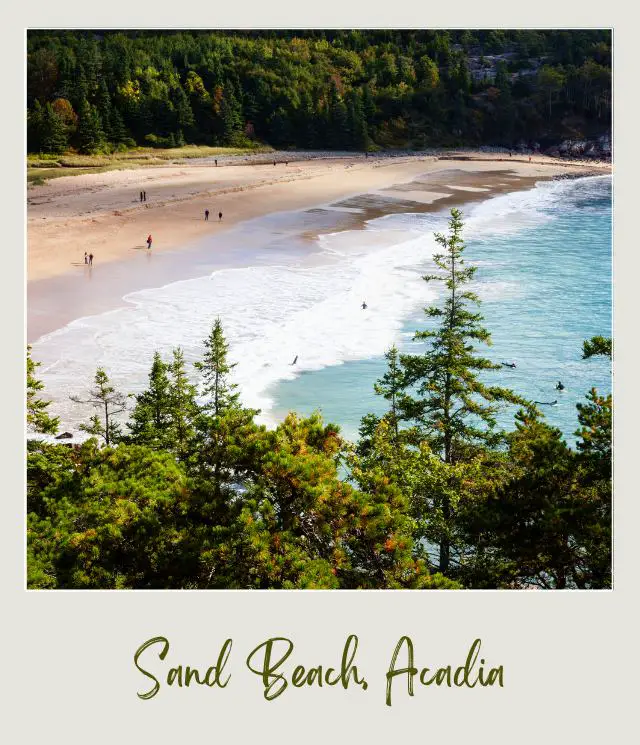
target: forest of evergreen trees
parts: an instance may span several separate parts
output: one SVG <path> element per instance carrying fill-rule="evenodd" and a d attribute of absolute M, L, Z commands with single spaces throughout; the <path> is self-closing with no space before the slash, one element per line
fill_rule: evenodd
<path fill-rule="evenodd" d="M 435 236 L 441 250 L 426 281 L 445 283 L 441 305 L 424 309 L 430 325 L 415 334 L 423 349 L 408 355 L 389 349 L 387 373 L 373 387 L 388 403 L 386 415 L 364 417 L 358 443 L 345 442 L 336 426 L 324 423 L 318 414 L 304 419 L 292 413 L 274 430 L 254 423 L 256 412 L 243 406 L 233 379 L 233 349 L 229 349 L 220 321 L 215 321 L 196 369 L 198 384 L 194 385 L 180 348 L 168 360 L 155 353 L 147 389 L 132 402 L 112 385 L 105 370 L 98 369 L 92 388 L 74 398 L 95 408 L 95 415 L 81 427 L 90 439 L 72 448 L 42 435 L 57 433 L 60 422 L 49 414 L 34 360 L 27 355 L 27 422 L 32 434 L 27 446 L 27 490 L 28 586 L 32 588 L 601 588 L 611 587 L 611 397 L 592 389 L 577 408 L 576 448 L 568 447 L 560 431 L 545 422 L 539 409 L 513 391 L 490 384 L 492 372 L 500 368 L 478 351 L 491 340 L 478 312 L 479 298 L 468 288 L 476 269 L 465 264 L 461 214 L 453 209 L 447 234 Z M 585 342 L 581 356 L 603 355 L 611 360 L 611 339 L 597 336 Z M 516 412 L 513 430 L 502 431 L 495 415 L 509 405 Z"/>
<path fill-rule="evenodd" d="M 259 141 L 279 148 L 336 149 L 417 148 L 483 144 L 513 146 L 519 142 L 553 144 L 564 138 L 580 138 L 609 133 L 611 116 L 611 31 L 370 31 L 111 31 L 29 31 L 28 39 L 27 94 L 29 153 L 61 153 L 71 149 L 84 153 L 112 152 L 138 146 L 176 147 L 186 143 L 243 146 Z"/>

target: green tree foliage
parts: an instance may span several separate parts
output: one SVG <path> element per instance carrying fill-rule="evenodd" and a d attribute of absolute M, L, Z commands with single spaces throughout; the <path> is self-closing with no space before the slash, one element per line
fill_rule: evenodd
<path fill-rule="evenodd" d="M 520 139 L 553 142 L 569 137 L 598 135 L 611 130 L 611 31 L 443 31 L 332 31 L 328 32 L 246 31 L 150 31 L 143 34 L 133 31 L 30 31 L 28 35 L 27 106 L 32 125 L 56 98 L 68 100 L 80 117 L 78 130 L 67 128 L 67 143 L 57 135 L 42 142 L 37 125 L 28 127 L 28 151 L 58 152 L 64 145 L 90 153 L 108 146 L 154 143 L 189 142 L 220 145 L 244 142 L 244 125 L 250 121 L 252 136 L 280 147 L 359 149 L 378 146 L 412 147 L 493 144 L 510 145 Z M 503 55 L 500 65 L 490 56 Z"/>
<path fill-rule="evenodd" d="M 586 340 L 583 345 L 583 360 L 595 356 L 605 356 L 611 359 L 612 355 L 612 339 L 600 336 L 593 336 L 590 340 Z"/>
<path fill-rule="evenodd" d="M 558 588 L 605 588 L 611 586 L 611 425 L 612 405 L 611 396 L 602 397 L 593 389 L 587 395 L 587 402 L 577 406 L 580 427 L 577 432 L 576 450 L 569 449 L 558 430 L 543 422 L 535 409 L 518 412 L 515 431 L 508 436 L 507 470 L 489 498 L 480 503 L 480 509 L 462 516 L 463 529 L 476 546 L 475 560 L 465 567 L 465 581 L 472 586 L 495 586 Z M 612 340 L 599 337 L 599 344 L 606 355 Z"/>
<path fill-rule="evenodd" d="M 211 331 L 204 343 L 205 351 L 202 361 L 196 362 L 194 367 L 202 374 L 202 383 L 201 394 L 205 401 L 202 408 L 216 417 L 238 404 L 239 398 L 238 386 L 231 379 L 231 374 L 236 364 L 228 361 L 229 346 L 224 337 L 221 320 L 217 318 L 214 323 Z"/>
<path fill-rule="evenodd" d="M 128 425 L 130 432 L 129 439 L 134 443 L 147 446 L 156 449 L 169 449 L 172 438 L 172 425 L 171 416 L 172 406 L 170 382 L 167 365 L 163 362 L 157 351 L 154 355 L 153 363 L 149 376 L 149 386 L 147 390 L 136 396 L 136 404 L 132 411 Z"/>
<path fill-rule="evenodd" d="M 155 354 L 146 390 L 136 396 L 127 438 L 121 436 L 114 417 L 123 412 L 125 400 L 99 368 L 89 397 L 74 399 L 96 406 L 100 413 L 83 430 L 100 437 L 72 447 L 30 439 L 27 450 L 27 584 L 33 588 L 322 588 L 326 589 L 502 587 L 591 588 L 611 585 L 611 399 L 592 391 L 578 408 L 577 448 L 573 451 L 532 405 L 518 413 L 515 430 L 502 437 L 493 431 L 493 405 L 517 397 L 479 382 L 477 373 L 491 370 L 474 352 L 473 341 L 488 339 L 478 317 L 466 307 L 476 299 L 462 288 L 470 276 L 462 261 L 459 215 L 453 214 L 449 237 L 440 236 L 445 253 L 437 258 L 450 291 L 441 312 L 428 311 L 442 324 L 429 338 L 432 348 L 417 359 L 388 350 L 388 371 L 375 386 L 390 408 L 381 418 L 365 417 L 361 442 L 355 447 L 344 441 L 335 426 L 323 423 L 318 413 L 303 419 L 291 413 L 273 430 L 255 424 L 255 411 L 242 407 L 220 320 L 214 323 L 196 368 L 201 377 L 201 397 L 189 380 L 182 351 L 176 348 L 169 364 Z M 56 422 L 48 416 L 29 353 L 27 367 L 28 422 L 37 431 L 55 431 Z M 456 418 L 462 405 L 475 423 Z M 443 545 L 447 548 L 446 571 L 442 571 Z M 455 402 L 447 417 L 446 400 Z"/>
<path fill-rule="evenodd" d="M 29 551 L 34 560 L 30 565 L 30 587 L 52 586 L 75 588 L 152 588 L 182 586 L 183 565 L 189 554 L 182 547 L 188 536 L 183 527 L 188 508 L 188 494 L 184 472 L 170 455 L 139 446 L 122 444 L 115 448 L 96 449 L 85 445 L 80 469 L 44 490 L 42 515 L 30 514 L 28 528 Z"/>
<path fill-rule="evenodd" d="M 105 136 L 97 107 L 89 103 L 85 98 L 81 103 L 79 111 L 78 138 L 78 145 L 81 152 L 89 154 L 93 153 L 100 152 L 105 143 Z"/>
<path fill-rule="evenodd" d="M 203 359 L 194 365 L 202 376 L 201 395 L 203 402 L 195 422 L 196 429 L 193 452 L 189 462 L 189 472 L 192 477 L 202 521 L 211 524 L 226 520 L 229 504 L 235 493 L 234 485 L 240 481 L 247 468 L 247 452 L 250 441 L 256 430 L 253 420 L 256 411 L 243 408 L 237 388 L 231 377 L 235 364 L 228 361 L 229 348 L 224 336 L 220 319 L 216 319 L 204 344 L 205 349 Z"/>
<path fill-rule="evenodd" d="M 242 107 L 236 95 L 235 89 L 231 81 L 227 81 L 225 85 L 220 110 L 220 115 L 222 122 L 222 136 L 224 144 L 230 145 L 235 144 L 243 128 Z"/>
<path fill-rule="evenodd" d="M 27 399 L 26 397 L 27 425 L 28 429 L 33 432 L 54 434 L 58 431 L 59 417 L 53 417 L 46 412 L 51 403 L 39 397 L 39 393 L 43 390 L 44 384 L 35 377 L 36 370 L 40 363 L 34 362 L 31 356 L 31 347 L 27 346 L 26 373 L 27 377 L 26 381 Z"/>
<path fill-rule="evenodd" d="M 425 309 L 426 316 L 439 322 L 435 329 L 416 332 L 414 339 L 429 342 L 424 354 L 404 355 L 401 359 L 405 372 L 405 386 L 415 388 L 415 395 L 406 395 L 402 401 L 403 417 L 415 423 L 421 436 L 440 457 L 445 464 L 454 465 L 472 458 L 482 447 L 495 447 L 501 441 L 502 433 L 496 429 L 496 415 L 505 402 L 516 403 L 521 400 L 510 390 L 485 384 L 479 375 L 501 367 L 477 354 L 474 344 L 490 344 L 490 334 L 481 324 L 483 316 L 470 310 L 471 306 L 480 304 L 477 295 L 465 288 L 474 276 L 476 269 L 466 265 L 463 258 L 462 219 L 460 211 L 452 208 L 448 235 L 436 234 L 435 239 L 444 251 L 433 256 L 434 263 L 442 273 L 424 276 L 425 282 L 443 282 L 448 293 L 442 307 L 431 306 Z M 447 529 L 440 540 L 440 570 L 445 573 L 450 565 L 450 537 Z M 453 518 L 453 506 L 447 493 L 443 493 L 439 508 L 445 525 Z"/>
<path fill-rule="evenodd" d="M 170 446 L 180 459 L 184 460 L 189 456 L 195 436 L 195 422 L 199 412 L 196 400 L 196 386 L 190 382 L 186 370 L 183 351 L 177 347 L 173 352 L 172 361 L 168 367 L 168 372 L 170 384 L 169 391 L 169 399 L 171 430 Z"/>
<path fill-rule="evenodd" d="M 76 395 L 71 396 L 71 400 L 80 404 L 90 404 L 98 410 L 92 417 L 89 423 L 80 425 L 81 430 L 91 435 L 102 438 L 107 446 L 116 442 L 121 436 L 121 425 L 115 417 L 126 410 L 126 397 L 112 386 L 104 369 L 98 367 L 94 380 L 94 387 L 88 393 L 88 398 L 82 398 Z"/>

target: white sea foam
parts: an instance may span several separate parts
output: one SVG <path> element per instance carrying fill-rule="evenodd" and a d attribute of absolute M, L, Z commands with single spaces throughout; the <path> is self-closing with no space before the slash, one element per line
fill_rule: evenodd
<path fill-rule="evenodd" d="M 268 410 L 271 404 L 264 392 L 273 383 L 299 373 L 383 353 L 397 338 L 403 318 L 429 298 L 420 271 L 435 247 L 430 235 L 419 235 L 396 245 L 356 251 L 354 256 L 343 250 L 340 259 L 310 269 L 275 266 L 220 270 L 207 277 L 173 283 L 160 288 L 132 293 L 125 298 L 128 307 L 78 320 L 34 343 L 34 357 L 43 362 L 42 377 L 65 423 L 73 424 L 86 416 L 86 411 L 69 401 L 69 395 L 83 390 L 90 382 L 97 366 L 104 367 L 116 385 L 131 393 L 143 389 L 155 349 L 168 356 L 172 348 L 181 345 L 189 362 L 201 356 L 202 342 L 216 317 L 221 318 L 231 349 L 231 360 L 237 362 L 235 377 L 240 386 L 245 404 Z M 290 364 L 297 354 L 297 365 Z M 360 308 L 364 299 L 368 309 Z"/>
<path fill-rule="evenodd" d="M 202 342 L 216 317 L 221 318 L 231 348 L 230 359 L 238 364 L 234 373 L 245 404 L 262 409 L 267 422 L 271 403 L 266 392 L 277 380 L 289 379 L 302 372 L 381 355 L 392 343 L 400 341 L 403 320 L 434 297 L 421 278 L 436 247 L 432 232 L 446 229 L 446 214 L 396 214 L 370 221 L 365 230 L 328 234 L 319 238 L 328 260 L 312 267 L 275 265 L 221 270 L 205 277 L 177 282 L 125 296 L 126 307 L 75 321 L 35 342 L 33 356 L 43 363 L 42 378 L 65 425 L 71 427 L 87 417 L 87 411 L 69 401 L 69 394 L 80 393 L 90 385 L 96 367 L 104 366 L 116 386 L 129 393 L 144 389 L 154 350 L 168 358 L 173 347 L 181 346 L 189 363 L 202 356 Z M 532 191 L 503 195 L 472 206 L 465 217 L 466 235 L 476 238 L 492 233 L 526 229 L 553 218 L 551 211 L 559 199 L 590 186 L 573 182 L 545 182 Z M 517 292 L 517 288 L 496 285 L 485 290 L 491 295 Z M 360 308 L 364 299 L 368 309 Z M 297 365 L 290 364 L 297 355 Z"/>

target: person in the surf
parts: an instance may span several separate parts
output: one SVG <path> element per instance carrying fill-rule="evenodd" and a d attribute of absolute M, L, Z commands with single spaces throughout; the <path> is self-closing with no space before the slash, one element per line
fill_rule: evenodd
<path fill-rule="evenodd" d="M 516 368 L 516 364 L 512 362 L 510 363 L 506 362 L 502 362 L 501 364 L 506 367 L 512 368 Z"/>
<path fill-rule="evenodd" d="M 558 404 L 557 400 L 553 400 L 555 401 L 547 402 L 533 401 L 534 404 L 541 405 L 545 405 L 554 406 Z"/>
<path fill-rule="evenodd" d="M 298 359 L 298 355 L 296 355 L 292 363 L 291 364 L 291 365 L 295 365 L 296 364 Z"/>
<path fill-rule="evenodd" d="M 556 386 L 556 390 L 561 391 L 562 391 L 566 388 L 565 387 L 561 381 L 558 381 L 558 382 Z"/>
<path fill-rule="evenodd" d="M 361 307 L 363 308 L 361 309 L 366 309 L 368 307 L 365 301 L 363 301 Z"/>

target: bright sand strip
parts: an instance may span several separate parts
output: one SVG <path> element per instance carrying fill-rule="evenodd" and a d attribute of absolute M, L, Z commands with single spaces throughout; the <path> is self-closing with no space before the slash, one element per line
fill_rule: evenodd
<path fill-rule="evenodd" d="M 355 156 L 350 158 L 295 161 L 285 164 L 215 166 L 195 162 L 173 165 L 58 178 L 28 189 L 28 280 L 39 280 L 82 271 L 84 252 L 93 253 L 96 264 L 132 258 L 138 250 L 146 250 L 146 235 L 153 235 L 153 252 L 179 248 L 209 235 L 214 235 L 239 222 L 274 212 L 307 208 L 420 180 L 425 186 L 418 200 L 415 184 L 393 194 L 396 199 L 413 199 L 424 204 L 446 202 L 439 197 L 448 195 L 440 188 L 460 189 L 458 200 L 491 196 L 491 191 L 475 191 L 487 188 L 487 172 L 505 172 L 501 177 L 502 191 L 521 188 L 537 178 L 548 178 L 561 173 L 610 172 L 609 165 L 565 163 L 541 156 L 532 161 L 484 154 L 466 154 L 463 161 L 457 152 L 451 159 L 421 156 L 389 158 Z M 464 185 L 453 186 L 452 169 L 459 174 Z M 141 190 L 147 191 L 147 202 L 141 204 L 138 197 Z M 440 171 L 449 171 L 440 183 L 436 183 Z M 204 221 L 204 209 L 210 209 L 209 223 Z M 223 222 L 218 222 L 218 212 L 223 212 Z M 427 184 L 433 177 L 434 183 L 430 190 Z"/>

